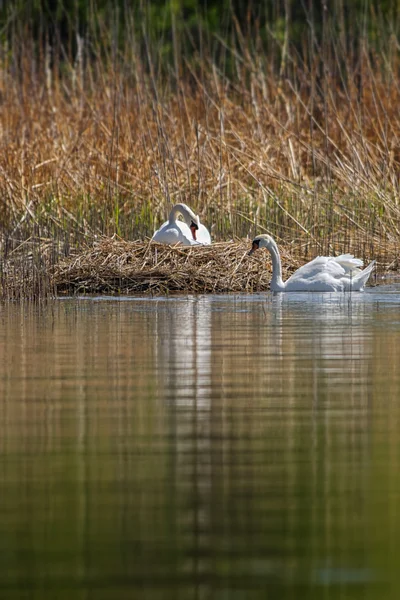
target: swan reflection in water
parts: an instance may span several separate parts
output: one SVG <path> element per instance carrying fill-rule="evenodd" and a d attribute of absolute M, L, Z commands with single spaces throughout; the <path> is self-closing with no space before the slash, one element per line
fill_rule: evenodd
<path fill-rule="evenodd" d="M 209 394 L 211 382 L 211 300 L 208 296 L 177 299 L 169 306 L 168 301 L 163 303 L 163 315 L 158 320 L 156 337 L 157 355 L 165 398 L 168 402 L 180 407 L 186 406 L 199 409 L 209 409 Z M 168 311 L 168 318 L 165 318 L 165 310 Z"/>
<path fill-rule="evenodd" d="M 365 295 L 336 293 L 306 294 L 278 294 L 254 297 L 249 296 L 225 297 L 202 296 L 160 301 L 155 314 L 156 360 L 164 399 L 177 407 L 210 409 L 210 389 L 215 394 L 217 385 L 219 398 L 236 381 L 236 394 L 266 391 L 270 397 L 276 392 L 287 397 L 296 394 L 296 387 L 313 373 L 337 378 L 338 384 L 355 377 L 354 390 L 359 394 L 361 385 L 365 385 L 371 351 L 371 328 L 358 326 L 374 319 L 370 303 L 364 301 Z M 284 371 L 286 377 L 277 376 Z"/>
<path fill-rule="evenodd" d="M 213 541 L 229 549 L 233 543 L 246 576 L 279 576 L 285 580 L 301 580 L 305 577 L 317 581 L 335 578 L 345 582 L 364 575 L 364 571 L 354 571 L 352 561 L 337 562 L 332 538 L 350 552 L 353 538 L 364 544 L 364 532 L 353 519 L 353 498 L 365 498 L 367 491 L 365 474 L 370 468 L 370 392 L 373 330 L 368 324 L 375 314 L 368 302 L 348 299 L 344 294 L 302 294 L 202 297 L 160 302 L 156 328 L 157 366 L 160 383 L 160 397 L 168 407 L 168 437 L 174 445 L 169 457 L 169 479 L 182 509 L 180 515 L 187 534 L 185 540 L 195 573 L 212 568 Z M 247 556 L 250 543 L 261 544 L 275 533 L 276 521 L 286 523 L 275 553 L 268 560 Z M 300 517 L 305 538 L 312 541 L 312 551 L 305 559 L 300 549 L 302 541 L 296 542 L 296 530 Z M 340 541 L 336 521 L 331 521 L 331 506 L 324 501 L 329 496 L 340 521 L 350 533 L 348 538 Z M 293 539 L 293 555 L 297 558 L 289 564 L 282 549 Z M 351 486 L 352 494 L 335 495 L 338 486 Z M 273 518 L 258 522 L 259 507 Z M 301 501 L 302 493 L 313 510 L 308 513 Z M 358 507 L 360 519 L 367 521 L 367 511 Z M 221 501 L 232 511 L 220 511 Z M 241 515 L 240 527 L 233 515 Z M 288 514 L 293 515 L 293 521 L 285 521 Z"/>
<path fill-rule="evenodd" d="M 285 373 L 285 377 L 270 381 L 272 386 L 280 396 L 298 403 L 301 390 L 308 390 L 306 395 L 310 399 L 311 391 L 314 409 L 330 402 L 335 406 L 339 396 L 345 391 L 346 401 L 368 409 L 368 391 L 371 381 L 373 354 L 373 328 L 368 325 L 374 320 L 374 312 L 372 304 L 365 300 L 366 294 L 345 294 L 339 293 L 284 294 L 280 293 L 268 294 L 268 300 L 264 305 L 265 319 L 276 354 L 275 372 Z"/>

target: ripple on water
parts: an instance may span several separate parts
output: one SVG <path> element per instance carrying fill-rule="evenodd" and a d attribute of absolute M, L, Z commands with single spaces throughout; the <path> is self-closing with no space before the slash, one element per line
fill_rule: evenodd
<path fill-rule="evenodd" d="M 2 308 L 0 335 L 0 437 L 2 489 L 2 510 L 0 518 L 4 597 L 22 597 L 27 590 L 40 590 L 40 599 L 57 597 L 86 596 L 89 589 L 99 598 L 266 598 L 320 598 L 321 585 L 330 598 L 361 598 L 367 593 L 388 599 L 399 597 L 397 554 L 391 550 L 400 542 L 398 463 L 400 440 L 400 349 L 399 286 L 370 287 L 364 294 L 264 294 L 149 298 L 64 298 L 44 307 L 7 305 Z"/>

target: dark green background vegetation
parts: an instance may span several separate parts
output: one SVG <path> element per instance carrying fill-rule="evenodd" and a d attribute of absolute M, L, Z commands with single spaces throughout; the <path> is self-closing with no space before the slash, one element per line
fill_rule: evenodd
<path fill-rule="evenodd" d="M 0 2 L 0 23 L 2 42 L 25 38 L 28 32 L 37 41 L 49 41 L 54 51 L 73 55 L 76 50 L 77 35 L 88 40 L 107 39 L 105 32 L 111 33 L 109 40 L 120 45 L 130 42 L 138 46 L 138 50 L 148 52 L 148 42 L 156 42 L 158 53 L 164 59 L 173 58 L 178 39 L 181 45 L 178 50 L 189 55 L 201 47 L 202 35 L 225 39 L 240 29 L 241 35 L 247 38 L 257 33 L 257 40 L 263 40 L 267 43 L 271 38 L 282 44 L 290 43 L 302 54 L 312 41 L 316 49 L 332 35 L 339 36 L 341 43 L 347 47 L 366 39 L 376 49 L 399 31 L 400 3 L 396 0 L 305 0 L 301 2 L 293 0 L 263 0 L 259 2 L 240 0 L 142 0 L 130 2 L 126 0 L 22 0 L 6 1 Z"/>

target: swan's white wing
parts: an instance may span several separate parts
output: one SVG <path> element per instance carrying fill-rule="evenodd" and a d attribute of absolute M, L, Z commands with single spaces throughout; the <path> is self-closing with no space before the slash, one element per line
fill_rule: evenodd
<path fill-rule="evenodd" d="M 356 259 L 350 255 L 342 255 L 339 257 L 318 257 L 300 268 L 286 281 L 285 288 L 288 291 L 346 291 L 351 290 L 355 291 L 362 290 L 373 269 L 373 263 L 361 272 L 359 266 L 363 264 L 360 259 Z"/>
<path fill-rule="evenodd" d="M 342 291 L 344 288 L 344 279 L 346 279 L 346 269 L 332 257 L 327 257 L 319 256 L 300 268 L 289 278 L 285 284 L 286 291 Z"/>
<path fill-rule="evenodd" d="M 196 240 L 200 243 L 206 245 L 212 244 L 211 243 L 211 237 L 209 232 L 206 227 L 202 224 L 200 222 L 199 227 L 199 228 L 196 233 Z"/>
<path fill-rule="evenodd" d="M 350 254 L 344 254 L 332 259 L 337 262 L 347 271 L 358 272 L 363 266 L 363 261 L 360 259 L 354 258 L 354 256 Z"/>
<path fill-rule="evenodd" d="M 334 278 L 338 278 L 345 275 L 345 270 L 342 265 L 330 257 L 319 256 L 301 267 L 287 280 L 286 284 L 292 281 L 300 280 L 309 280 L 320 277 L 324 274 Z"/>
<path fill-rule="evenodd" d="M 194 241 L 192 237 L 192 232 L 186 223 L 179 221 L 172 223 L 167 221 L 153 234 L 152 241 L 171 245 L 181 243 L 184 245 L 197 245 L 197 242 Z"/>

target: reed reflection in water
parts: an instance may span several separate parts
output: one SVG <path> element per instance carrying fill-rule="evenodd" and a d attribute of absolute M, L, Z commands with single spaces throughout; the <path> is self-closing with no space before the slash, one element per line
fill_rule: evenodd
<path fill-rule="evenodd" d="M 398 596 L 396 548 L 399 541 L 398 501 L 400 296 L 371 292 L 363 295 L 305 295 L 192 297 L 150 300 L 65 300 L 40 309 L 30 306 L 3 306 L 0 336 L 0 433 L 2 501 L 0 548 L 2 558 L 0 596 L 6 598 L 202 598 L 393 598 Z"/>

